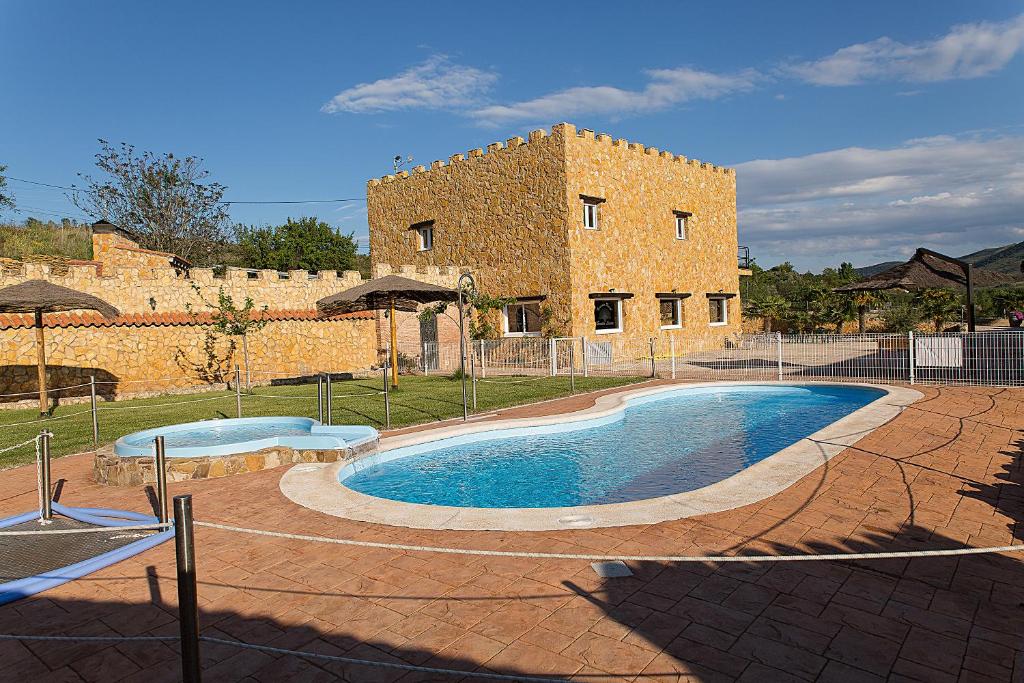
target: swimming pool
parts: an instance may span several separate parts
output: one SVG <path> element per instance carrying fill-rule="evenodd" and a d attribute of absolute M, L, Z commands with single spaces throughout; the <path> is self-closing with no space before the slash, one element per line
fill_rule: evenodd
<path fill-rule="evenodd" d="M 356 425 L 328 426 L 309 418 L 276 416 L 270 417 L 224 419 L 201 421 L 165 426 L 133 433 L 119 439 L 114 444 L 114 454 L 123 458 L 153 455 L 154 438 L 164 436 L 167 458 L 185 458 L 205 456 L 222 456 L 249 452 L 279 446 L 300 450 L 335 450 L 355 447 L 377 439 L 379 433 L 372 427 Z"/>
<path fill-rule="evenodd" d="M 597 418 L 463 435 L 386 451 L 341 467 L 337 481 L 360 494 L 402 502 L 460 508 L 555 508 L 626 503 L 692 491 L 723 481 L 886 395 L 886 390 L 867 386 L 811 385 L 719 385 L 676 388 L 627 399 L 624 408 Z"/>

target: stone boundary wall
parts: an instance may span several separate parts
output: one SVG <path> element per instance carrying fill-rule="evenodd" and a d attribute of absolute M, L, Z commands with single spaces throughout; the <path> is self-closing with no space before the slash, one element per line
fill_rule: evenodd
<path fill-rule="evenodd" d="M 231 338 L 208 338 L 209 328 L 181 316 L 131 315 L 115 321 L 98 321 L 74 314 L 45 316 L 48 383 L 51 388 L 87 384 L 91 375 L 96 377 L 100 399 L 105 400 L 224 388 L 224 382 L 232 377 L 235 363 L 244 366 L 241 344 L 237 339 L 233 353 L 230 348 Z M 253 384 L 263 384 L 325 372 L 359 372 L 378 364 L 375 314 L 369 313 L 318 319 L 314 311 L 268 312 L 269 323 L 248 337 Z M 0 317 L 0 394 L 37 391 L 34 329 L 9 315 Z M 76 403 L 88 400 L 89 386 L 79 386 L 73 389 L 52 392 L 51 399 L 61 402 Z M 35 399 L 31 396 L 0 396 L 0 407 L 29 406 Z"/>
<path fill-rule="evenodd" d="M 313 310 L 319 299 L 361 284 L 363 280 L 358 271 L 325 271 L 313 274 L 303 270 L 290 271 L 284 276 L 273 270 L 249 270 L 228 268 L 223 277 L 216 277 L 212 268 L 192 268 L 186 275 L 169 266 L 160 268 L 110 265 L 98 261 L 54 263 L 2 259 L 0 266 L 0 288 L 35 279 L 41 279 L 97 296 L 118 308 L 123 313 L 184 312 L 187 304 L 195 311 L 211 310 L 207 303 L 215 303 L 221 288 L 240 305 L 250 296 L 258 307 L 266 305 L 275 310 Z M 377 277 L 393 273 L 416 280 L 454 288 L 459 268 L 402 266 L 398 268 L 377 266 L 372 276 Z"/>

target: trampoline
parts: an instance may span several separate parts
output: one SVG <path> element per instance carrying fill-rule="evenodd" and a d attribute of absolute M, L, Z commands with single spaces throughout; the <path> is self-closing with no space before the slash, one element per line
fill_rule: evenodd
<path fill-rule="evenodd" d="M 154 516 L 122 510 L 70 507 L 52 502 L 53 519 L 48 523 L 41 522 L 39 510 L 0 520 L 0 605 L 14 601 L 60 585 L 152 548 L 174 536 L 174 528 L 122 529 L 147 524 L 159 525 L 159 520 Z M 33 531 L 70 531 L 70 533 L 54 533 L 23 535 L 5 535 L 1 532 L 29 532 Z M 106 530 L 84 533 L 73 530 L 95 528 Z"/>

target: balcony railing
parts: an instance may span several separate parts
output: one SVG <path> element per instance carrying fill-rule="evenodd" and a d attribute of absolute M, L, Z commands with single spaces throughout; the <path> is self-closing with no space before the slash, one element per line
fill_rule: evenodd
<path fill-rule="evenodd" d="M 749 247 L 745 246 L 738 246 L 738 267 L 741 269 L 750 269 L 752 262 L 750 255 Z"/>

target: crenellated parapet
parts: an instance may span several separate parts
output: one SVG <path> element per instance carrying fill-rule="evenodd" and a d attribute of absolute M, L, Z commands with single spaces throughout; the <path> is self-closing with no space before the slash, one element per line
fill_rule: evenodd
<path fill-rule="evenodd" d="M 279 271 L 230 268 L 219 272 L 209 268 L 192 268 L 187 271 L 178 271 L 169 266 L 143 267 L 110 265 L 97 262 L 67 261 L 38 262 L 4 259 L 0 265 L 0 288 L 29 280 L 40 279 L 97 296 L 115 306 L 123 313 L 159 313 L 209 310 L 209 303 L 215 303 L 221 289 L 239 304 L 250 297 L 258 308 L 265 306 L 273 310 L 314 310 L 317 300 L 361 284 L 364 280 L 358 271 L 324 271 L 313 273 L 303 270 Z M 412 279 L 454 288 L 459 272 L 458 268 L 402 266 L 394 272 Z M 382 267 L 375 268 L 375 278 L 388 273 Z"/>
<path fill-rule="evenodd" d="M 589 129 L 578 129 L 571 123 L 560 123 L 553 126 L 550 131 L 539 129 L 530 132 L 527 139 L 517 136 L 508 139 L 504 142 L 498 141 L 491 143 L 484 148 L 475 148 L 463 153 L 451 155 L 447 161 L 435 160 L 429 166 L 419 165 L 412 168 L 411 172 L 401 171 L 396 174 L 373 178 L 368 181 L 369 187 L 396 182 L 425 175 L 461 164 L 470 163 L 483 159 L 493 159 L 497 156 L 507 155 L 524 146 L 549 144 L 569 138 L 575 138 L 590 141 L 595 145 L 619 148 L 629 153 L 658 157 L 667 162 L 680 163 L 705 171 L 735 176 L 735 169 L 704 162 L 623 139 L 614 139 L 608 134 L 595 132 Z"/>

